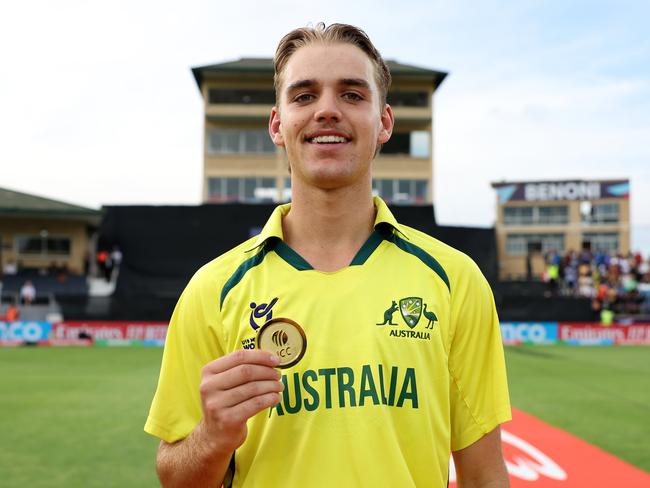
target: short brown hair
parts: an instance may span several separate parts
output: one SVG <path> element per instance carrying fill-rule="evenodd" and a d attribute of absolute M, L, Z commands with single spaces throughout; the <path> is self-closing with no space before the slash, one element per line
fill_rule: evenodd
<path fill-rule="evenodd" d="M 291 56 L 300 48 L 315 42 L 330 43 L 348 43 L 359 47 L 370 59 L 375 69 L 375 77 L 379 92 L 379 100 L 381 109 L 386 102 L 388 90 L 391 83 L 391 76 L 388 66 L 365 32 L 359 28 L 348 24 L 335 23 L 326 27 L 325 23 L 321 22 L 314 27 L 308 27 L 298 28 L 290 32 L 282 38 L 276 50 L 274 61 L 274 85 L 277 105 L 280 99 L 281 79 L 282 73 Z"/>

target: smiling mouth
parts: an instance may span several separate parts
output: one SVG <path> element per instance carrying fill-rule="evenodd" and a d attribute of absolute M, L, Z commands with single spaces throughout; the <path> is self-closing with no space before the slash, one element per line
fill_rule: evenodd
<path fill-rule="evenodd" d="M 334 135 L 323 135 L 314 137 L 306 139 L 308 142 L 318 144 L 333 144 L 349 142 L 349 139 L 342 136 Z"/>

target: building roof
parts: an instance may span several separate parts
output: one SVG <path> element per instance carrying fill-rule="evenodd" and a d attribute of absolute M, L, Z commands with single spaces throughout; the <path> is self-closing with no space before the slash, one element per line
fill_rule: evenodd
<path fill-rule="evenodd" d="M 239 58 L 241 59 L 210 65 L 200 66 L 192 68 L 193 75 L 200 90 L 206 76 L 224 74 L 241 73 L 273 76 L 274 72 L 273 62 L 273 58 Z M 386 62 L 393 77 L 413 77 L 430 78 L 435 91 L 449 73 L 411 65 L 404 64 L 393 60 L 387 60 Z"/>
<path fill-rule="evenodd" d="M 51 217 L 55 216 L 71 218 L 81 218 L 85 220 L 99 221 L 103 211 L 89 208 L 39 196 L 16 191 L 4 188 L 0 188 L 0 216 L 46 216 Z"/>

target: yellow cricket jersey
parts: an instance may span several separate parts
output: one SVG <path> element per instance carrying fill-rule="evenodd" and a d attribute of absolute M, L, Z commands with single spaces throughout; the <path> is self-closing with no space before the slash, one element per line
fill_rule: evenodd
<path fill-rule="evenodd" d="M 235 452 L 225 486 L 268 487 L 396 486 L 440 487 L 447 486 L 450 451 L 465 448 L 511 417 L 500 331 L 491 289 L 475 263 L 465 255 L 427 235 L 398 223 L 380 198 L 375 198 L 376 216 L 374 231 L 348 267 L 334 272 L 316 271 L 283 241 L 281 221 L 291 205 L 278 206 L 260 234 L 202 267 L 191 280 L 175 308 L 168 332 L 158 386 L 144 430 L 170 443 L 188 436 L 202 417 L 199 390 L 201 369 L 206 363 L 240 348 L 255 348 L 257 331 L 266 321 L 281 317 L 297 322 L 305 332 L 307 347 L 300 362 L 281 372 L 285 388 L 280 404 L 249 419 L 247 441 Z"/>

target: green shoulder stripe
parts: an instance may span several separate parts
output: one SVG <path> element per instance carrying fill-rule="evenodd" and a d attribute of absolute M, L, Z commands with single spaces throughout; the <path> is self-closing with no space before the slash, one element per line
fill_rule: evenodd
<path fill-rule="evenodd" d="M 391 242 L 404 251 L 417 257 L 440 277 L 446 285 L 451 293 L 450 283 L 447 275 L 445 271 L 438 261 L 421 248 L 399 237 L 394 232 L 385 236 L 385 239 Z"/>
<path fill-rule="evenodd" d="M 237 285 L 248 271 L 262 262 L 265 256 L 270 251 L 269 246 L 264 245 L 261 251 L 245 261 L 239 266 L 233 274 L 226 282 L 221 292 L 220 307 L 221 308 L 227 295 L 231 289 Z"/>

